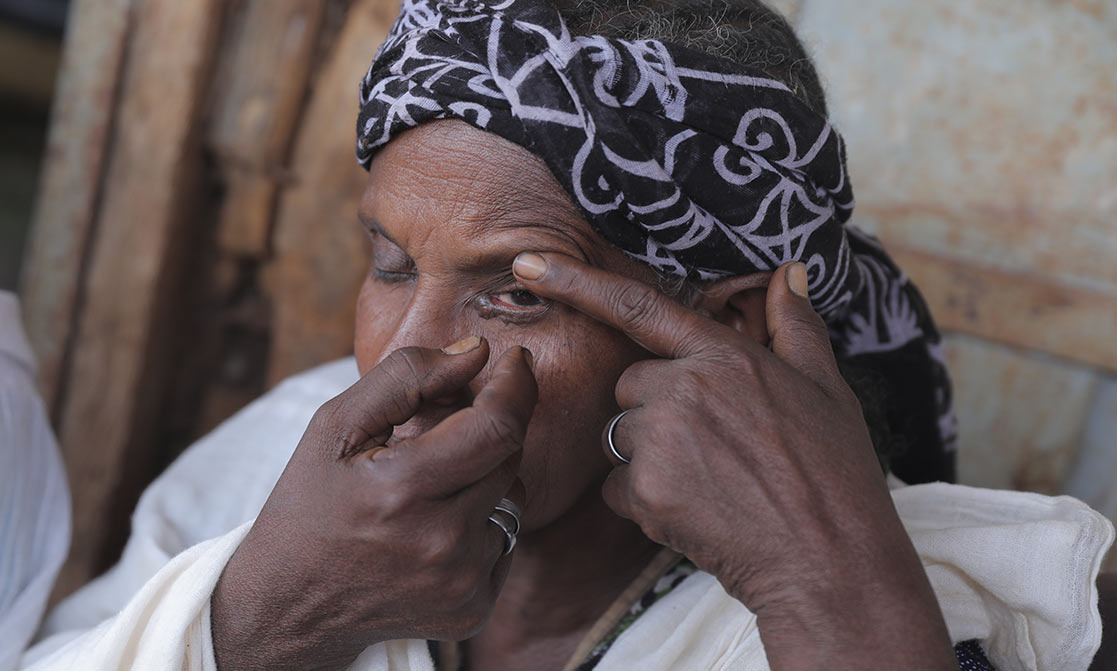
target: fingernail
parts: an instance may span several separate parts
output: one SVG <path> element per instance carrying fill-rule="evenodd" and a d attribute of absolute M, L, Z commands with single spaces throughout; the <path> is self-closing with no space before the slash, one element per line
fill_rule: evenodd
<path fill-rule="evenodd" d="M 534 373 L 534 355 L 530 350 L 525 347 L 521 347 L 523 357 L 529 368 Z"/>
<path fill-rule="evenodd" d="M 786 272 L 786 280 L 791 291 L 797 295 L 804 298 L 809 298 L 808 279 L 806 266 L 798 261 L 789 266 Z"/>
<path fill-rule="evenodd" d="M 481 344 L 481 338 L 477 336 L 470 336 L 443 348 L 441 351 L 450 355 L 456 355 L 466 353 L 474 350 Z"/>
<path fill-rule="evenodd" d="M 543 257 L 535 253 L 529 252 L 521 252 L 515 259 L 513 265 L 513 272 L 519 278 L 531 281 L 540 279 L 547 270 L 547 262 Z"/>

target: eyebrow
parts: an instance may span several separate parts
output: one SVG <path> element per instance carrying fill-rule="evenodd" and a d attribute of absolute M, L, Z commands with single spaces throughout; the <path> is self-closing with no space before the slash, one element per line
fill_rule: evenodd
<path fill-rule="evenodd" d="M 479 223 L 482 235 L 504 230 L 529 228 L 546 230 L 559 235 L 568 241 L 577 251 L 576 256 L 586 263 L 596 267 L 595 257 L 580 240 L 584 236 L 570 230 L 570 226 L 538 220 L 526 221 L 524 215 L 530 216 L 526 208 L 516 208 L 516 210 L 500 212 L 493 211 Z M 521 251 L 532 251 L 528 245 L 517 249 L 513 248 L 486 251 L 470 257 L 466 267 L 471 274 L 485 275 L 508 274 L 513 258 Z M 358 214 L 359 221 L 394 245 L 410 257 L 396 239 L 389 235 L 378 219 Z M 562 250 L 558 253 L 570 253 L 570 250 Z M 544 249 L 534 251 L 550 251 Z"/>
<path fill-rule="evenodd" d="M 397 247 L 402 248 L 395 239 L 388 234 L 378 220 L 372 217 L 363 216 L 358 210 L 358 220 L 365 226 L 370 228 L 378 235 L 384 238 Z"/>

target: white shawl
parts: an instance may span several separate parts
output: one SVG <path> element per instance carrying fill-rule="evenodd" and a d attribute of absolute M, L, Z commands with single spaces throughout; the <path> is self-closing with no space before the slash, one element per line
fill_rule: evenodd
<path fill-rule="evenodd" d="M 118 669 L 216 671 L 210 635 L 209 597 L 221 571 L 245 534 L 316 408 L 356 379 L 352 359 L 324 366 L 290 380 L 237 415 L 194 446 L 147 490 L 133 518 L 133 533 L 119 565 L 60 605 L 43 628 L 48 637 L 25 655 L 24 666 L 36 669 Z M 954 642 L 977 638 L 998 670 L 1085 671 L 1102 638 L 1095 583 L 1103 557 L 1115 537 L 1112 524 L 1077 499 L 939 484 L 896 488 L 892 496 L 930 578 Z M 598 666 L 598 671 L 714 669 L 759 671 L 768 668 L 753 614 L 727 594 L 711 575 L 699 572 L 658 602 L 620 636 Z M 432 671 L 433 665 L 424 641 L 396 641 L 369 647 L 350 668 L 365 671 Z"/>

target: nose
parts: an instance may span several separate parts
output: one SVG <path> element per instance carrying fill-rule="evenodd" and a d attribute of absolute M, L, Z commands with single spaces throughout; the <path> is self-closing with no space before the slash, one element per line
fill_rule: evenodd
<path fill-rule="evenodd" d="M 417 347 L 438 349 L 458 340 L 466 335 L 456 336 L 465 320 L 458 310 L 453 306 L 451 297 L 443 297 L 434 291 L 428 291 L 418 287 L 401 314 L 396 315 L 395 328 L 383 342 L 377 364 L 384 360 L 392 352 L 403 347 Z M 389 315 L 377 315 L 383 317 Z"/>
<path fill-rule="evenodd" d="M 378 364 L 394 351 L 406 347 L 416 347 L 438 349 L 473 334 L 466 332 L 469 326 L 467 317 L 455 297 L 444 294 L 436 289 L 428 290 L 423 287 L 417 287 L 403 313 L 399 318 L 394 331 L 387 339 L 379 355 Z M 470 384 L 440 398 L 423 398 L 417 412 L 405 423 L 396 428 L 390 443 L 414 437 L 429 430 L 451 414 L 471 404 L 476 392 L 482 386 L 478 378 L 485 377 L 484 369 Z"/>

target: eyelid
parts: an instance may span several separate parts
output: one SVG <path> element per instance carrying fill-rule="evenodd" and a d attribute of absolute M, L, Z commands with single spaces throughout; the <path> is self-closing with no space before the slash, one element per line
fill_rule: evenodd
<path fill-rule="evenodd" d="M 369 229 L 372 239 L 372 262 L 378 273 L 383 270 L 382 265 L 393 265 L 393 261 L 398 262 L 395 264 L 403 269 L 400 270 L 389 270 L 384 272 L 400 274 L 414 274 L 416 267 L 414 260 L 404 251 L 388 238 L 374 229 Z"/>
<path fill-rule="evenodd" d="M 510 270 L 495 278 L 484 286 L 467 302 L 473 304 L 483 319 L 497 318 L 508 324 L 524 325 L 536 322 L 543 318 L 550 310 L 553 302 L 543 297 L 539 297 L 540 305 L 528 307 L 506 307 L 498 304 L 494 299 L 497 294 L 521 291 L 532 293 L 518 281 Z"/>
<path fill-rule="evenodd" d="M 386 283 L 392 284 L 396 283 L 409 282 L 415 279 L 415 273 L 390 271 L 379 268 L 373 265 L 373 274 L 377 280 Z"/>

